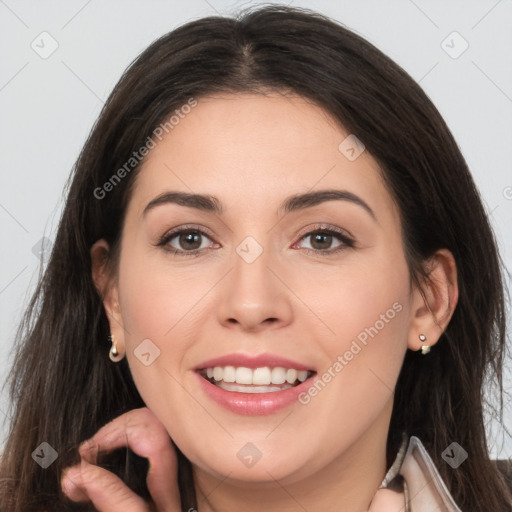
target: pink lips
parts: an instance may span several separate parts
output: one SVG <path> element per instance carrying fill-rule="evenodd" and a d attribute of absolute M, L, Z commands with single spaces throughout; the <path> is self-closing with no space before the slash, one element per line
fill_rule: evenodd
<path fill-rule="evenodd" d="M 255 356 L 235 353 L 208 360 L 196 366 L 194 370 L 200 370 L 217 366 L 231 366 L 253 368 L 251 369 L 262 367 L 277 367 L 292 368 L 298 370 L 309 370 L 314 371 L 314 369 L 298 362 L 280 356 L 269 354 L 262 354 Z"/>
<path fill-rule="evenodd" d="M 205 395 L 226 409 L 236 414 L 249 416 L 254 415 L 265 415 L 277 412 L 298 401 L 299 394 L 307 390 L 312 384 L 315 374 L 303 382 L 291 388 L 280 391 L 264 393 L 247 393 L 228 391 L 213 384 L 202 376 L 199 371 L 217 366 L 229 366 L 253 368 L 266 367 L 280 367 L 314 371 L 312 368 L 292 360 L 269 354 L 263 354 L 256 356 L 250 356 L 242 354 L 231 354 L 206 361 L 195 367 L 198 383 Z"/>

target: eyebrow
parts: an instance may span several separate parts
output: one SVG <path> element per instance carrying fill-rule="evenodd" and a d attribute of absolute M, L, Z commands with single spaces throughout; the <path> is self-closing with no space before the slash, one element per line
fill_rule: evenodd
<path fill-rule="evenodd" d="M 289 197 L 278 207 L 277 214 L 279 215 L 301 210 L 315 206 L 327 201 L 338 200 L 348 201 L 361 207 L 377 222 L 375 214 L 371 207 L 361 198 L 354 193 L 344 190 L 322 190 L 301 194 L 297 194 Z M 144 216 L 152 209 L 158 206 L 166 204 L 177 204 L 181 206 L 198 209 L 198 210 L 222 215 L 224 211 L 220 202 L 216 197 L 206 194 L 199 194 L 171 191 L 162 194 L 150 201 L 144 209 L 142 215 Z"/>

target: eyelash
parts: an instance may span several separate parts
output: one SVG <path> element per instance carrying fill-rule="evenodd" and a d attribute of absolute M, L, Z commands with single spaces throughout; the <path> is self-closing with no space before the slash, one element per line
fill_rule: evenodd
<path fill-rule="evenodd" d="M 307 254 L 311 254 L 325 256 L 329 256 L 340 252 L 349 248 L 353 248 L 355 244 L 353 239 L 347 235 L 344 231 L 332 228 L 326 228 L 319 224 L 312 230 L 302 235 L 299 240 L 300 241 L 312 235 L 319 234 L 336 237 L 343 244 L 336 248 L 328 250 L 310 249 L 304 249 Z M 190 251 L 186 251 L 177 249 L 169 249 L 165 247 L 173 238 L 184 233 L 193 233 L 210 238 L 208 234 L 195 226 L 183 226 L 162 236 L 156 245 L 164 248 L 165 251 L 175 256 L 199 256 L 204 249 L 195 249 Z"/>

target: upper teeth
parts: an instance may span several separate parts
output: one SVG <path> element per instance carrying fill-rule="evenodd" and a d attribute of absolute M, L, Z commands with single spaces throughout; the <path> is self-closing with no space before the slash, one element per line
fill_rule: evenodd
<path fill-rule="evenodd" d="M 229 383 L 235 382 L 239 384 L 256 385 L 284 384 L 286 382 L 290 384 L 295 383 L 297 379 L 301 382 L 305 381 L 308 377 L 309 372 L 306 370 L 287 369 L 282 367 L 263 367 L 254 369 L 243 367 L 226 366 L 224 367 L 218 366 L 206 369 L 207 378 L 212 378 L 216 381 L 223 381 Z"/>

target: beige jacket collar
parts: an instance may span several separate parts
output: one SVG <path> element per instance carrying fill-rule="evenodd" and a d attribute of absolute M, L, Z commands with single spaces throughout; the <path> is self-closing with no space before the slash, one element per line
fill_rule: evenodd
<path fill-rule="evenodd" d="M 462 512 L 456 504 L 428 453 L 418 437 L 412 436 L 404 436 L 402 443 L 395 460 L 386 475 L 380 487 L 401 491 L 405 494 L 406 512 Z"/>

